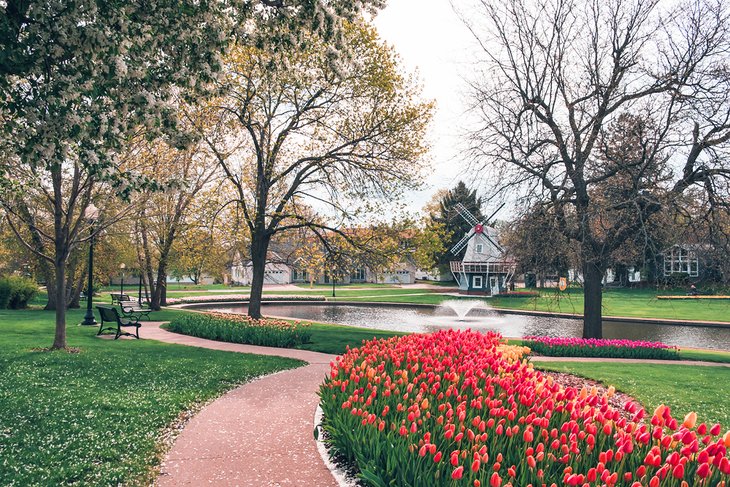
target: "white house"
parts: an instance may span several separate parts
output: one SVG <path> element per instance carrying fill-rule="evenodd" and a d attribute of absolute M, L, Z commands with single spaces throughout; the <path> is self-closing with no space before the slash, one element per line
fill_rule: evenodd
<path fill-rule="evenodd" d="M 269 259 L 265 265 L 264 276 L 264 284 L 288 284 L 292 282 L 292 270 L 290 266 L 280 260 L 278 256 L 273 252 L 269 254 Z M 251 261 L 242 261 L 238 254 L 229 269 L 232 283 L 238 285 L 251 285 L 253 274 L 253 267 Z"/>

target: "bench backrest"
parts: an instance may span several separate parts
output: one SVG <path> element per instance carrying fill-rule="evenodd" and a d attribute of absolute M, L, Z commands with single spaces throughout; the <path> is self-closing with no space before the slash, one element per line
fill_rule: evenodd
<path fill-rule="evenodd" d="M 113 308 L 101 306 L 96 306 L 99 311 L 102 321 L 115 322 L 119 321 L 119 315 L 116 309 L 117 308 Z"/>
<path fill-rule="evenodd" d="M 113 299 L 117 301 L 131 301 L 131 297 L 127 294 L 115 293 L 111 293 L 112 300 Z"/>

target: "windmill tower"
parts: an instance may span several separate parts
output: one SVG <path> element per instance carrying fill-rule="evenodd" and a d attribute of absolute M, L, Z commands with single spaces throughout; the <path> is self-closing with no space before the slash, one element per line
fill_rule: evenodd
<path fill-rule="evenodd" d="M 462 261 L 450 261 L 450 267 L 451 271 L 459 286 L 460 291 L 480 293 L 492 295 L 505 291 L 509 282 L 514 274 L 515 266 L 514 262 L 506 257 L 504 249 L 500 246 L 497 230 L 490 225 L 490 220 L 504 205 L 500 206 L 490 217 L 480 222 L 466 207 L 460 203 L 455 206 L 456 211 L 467 223 L 471 224 L 471 229 L 454 246 L 450 251 L 454 255 L 458 255 L 466 246 L 466 251 Z"/>

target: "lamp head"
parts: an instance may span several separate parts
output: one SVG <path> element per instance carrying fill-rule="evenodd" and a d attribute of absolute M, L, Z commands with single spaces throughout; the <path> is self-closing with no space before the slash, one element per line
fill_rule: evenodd
<path fill-rule="evenodd" d="M 93 222 L 97 221 L 99 216 L 100 210 L 92 203 L 90 203 L 86 208 L 84 212 L 84 218 L 92 222 Z"/>

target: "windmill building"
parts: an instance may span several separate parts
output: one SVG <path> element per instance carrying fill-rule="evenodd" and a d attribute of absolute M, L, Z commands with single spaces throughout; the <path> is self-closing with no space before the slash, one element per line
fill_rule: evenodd
<path fill-rule="evenodd" d="M 461 261 L 450 261 L 450 268 L 461 292 L 495 295 L 506 291 L 515 269 L 515 263 L 505 255 L 505 251 L 500 244 L 497 230 L 489 224 L 489 218 L 481 222 L 460 203 L 456 207 L 456 212 L 472 226 L 469 231 L 451 250 L 452 254 L 457 255 L 466 247 L 465 255 Z"/>

